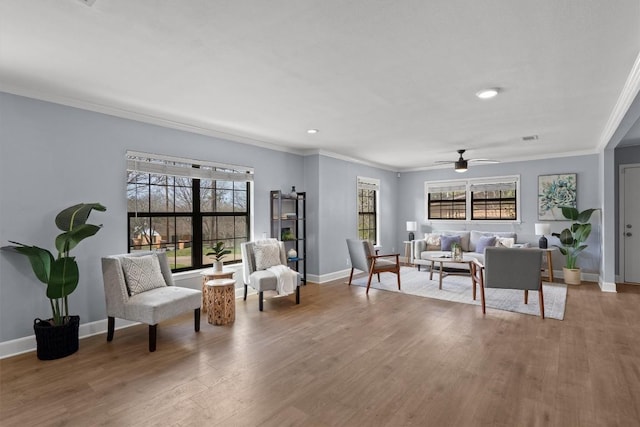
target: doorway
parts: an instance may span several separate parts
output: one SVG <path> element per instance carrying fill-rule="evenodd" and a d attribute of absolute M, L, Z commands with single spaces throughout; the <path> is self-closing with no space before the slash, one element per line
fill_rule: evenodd
<path fill-rule="evenodd" d="M 620 220 L 619 224 L 620 242 L 621 276 L 626 283 L 640 284 L 640 182 L 640 164 L 620 165 Z"/>

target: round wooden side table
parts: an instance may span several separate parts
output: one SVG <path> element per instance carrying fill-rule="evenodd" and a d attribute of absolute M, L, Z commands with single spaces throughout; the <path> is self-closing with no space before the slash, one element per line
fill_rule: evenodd
<path fill-rule="evenodd" d="M 202 277 L 202 296 L 201 311 L 203 314 L 207 312 L 207 305 L 205 299 L 205 285 L 208 281 L 220 279 L 233 279 L 234 272 L 232 271 L 214 272 L 213 269 L 203 270 L 200 274 Z"/>
<path fill-rule="evenodd" d="M 216 325 L 227 325 L 235 322 L 235 280 L 231 279 L 217 279 L 208 281 L 204 285 L 203 297 L 205 301 L 203 307 L 207 306 L 207 317 L 208 323 Z"/>

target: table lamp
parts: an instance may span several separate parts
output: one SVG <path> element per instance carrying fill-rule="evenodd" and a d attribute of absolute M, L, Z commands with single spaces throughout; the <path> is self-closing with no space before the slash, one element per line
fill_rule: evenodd
<path fill-rule="evenodd" d="M 418 230 L 417 229 L 417 222 L 415 221 L 407 221 L 406 224 L 406 229 L 409 233 L 409 241 L 413 241 L 415 238 L 414 231 Z"/>
<path fill-rule="evenodd" d="M 539 223 L 535 223 L 535 235 L 539 235 L 543 236 L 539 239 L 539 248 L 544 249 L 548 248 L 548 242 L 545 236 L 546 234 L 550 234 L 550 224 Z"/>

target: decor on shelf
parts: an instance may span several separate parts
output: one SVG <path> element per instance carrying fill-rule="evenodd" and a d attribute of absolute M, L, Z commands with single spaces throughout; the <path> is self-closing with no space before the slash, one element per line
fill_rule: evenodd
<path fill-rule="evenodd" d="M 212 256 L 216 259 L 213 263 L 213 272 L 223 272 L 223 260 L 224 256 L 230 254 L 231 250 L 225 248 L 225 244 L 223 241 L 219 241 L 212 247 L 211 251 L 206 254 L 208 256 Z"/>
<path fill-rule="evenodd" d="M 296 259 L 297 257 L 297 251 L 295 249 L 291 248 L 287 253 L 288 259 Z"/>
<path fill-rule="evenodd" d="M 547 249 L 548 245 L 548 242 L 545 236 L 545 235 L 550 234 L 550 224 L 540 223 L 536 223 L 534 226 L 536 235 L 540 235 L 541 237 L 539 240 L 539 248 L 543 249 Z"/>
<path fill-rule="evenodd" d="M 579 212 L 575 207 L 567 206 L 560 206 L 563 216 L 568 220 L 574 221 L 570 228 L 566 228 L 559 233 L 551 233 L 560 240 L 561 245 L 555 245 L 565 257 L 565 266 L 563 269 L 564 279 L 565 283 L 577 285 L 581 284 L 580 273 L 580 269 L 577 265 L 577 259 L 579 254 L 588 247 L 584 243 L 590 235 L 592 228 L 590 221 L 591 216 L 596 209 L 589 209 Z"/>
<path fill-rule="evenodd" d="M 290 192 L 289 196 L 292 198 L 297 198 L 297 193 L 295 187 L 296 186 L 292 186 L 291 192 Z"/>
<path fill-rule="evenodd" d="M 27 256 L 36 277 L 46 285 L 46 295 L 50 301 L 52 312 L 52 318 L 46 320 L 36 319 L 34 325 L 37 347 L 37 357 L 42 360 L 49 360 L 61 358 L 74 353 L 78 350 L 78 339 L 79 316 L 71 316 L 69 312 L 68 297 L 77 287 L 79 280 L 79 269 L 75 257 L 70 256 L 70 252 L 83 240 L 97 233 L 102 225 L 85 224 L 92 210 L 104 212 L 106 208 L 98 203 L 83 203 L 72 206 L 61 211 L 55 218 L 55 225 L 63 232 L 56 237 L 55 246 L 59 255 L 55 258 L 49 250 L 12 241 L 13 245 L 1 248 Z"/>
<path fill-rule="evenodd" d="M 542 175 L 538 176 L 538 220 L 564 220 L 561 209 L 563 206 L 575 208 L 577 206 L 576 199 L 577 192 L 576 173 L 570 174 Z"/>
<path fill-rule="evenodd" d="M 413 241 L 415 239 L 415 235 L 414 232 L 417 231 L 417 222 L 415 221 L 407 221 L 406 224 L 406 229 L 409 233 L 408 238 L 409 241 Z"/>

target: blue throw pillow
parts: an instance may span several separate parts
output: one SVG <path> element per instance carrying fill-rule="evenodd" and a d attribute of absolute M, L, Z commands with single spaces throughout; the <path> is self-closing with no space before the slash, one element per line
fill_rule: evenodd
<path fill-rule="evenodd" d="M 450 251 L 453 243 L 457 243 L 459 246 L 461 243 L 461 237 L 459 236 L 448 236 L 444 235 L 442 236 L 441 237 L 441 251 Z"/>
<path fill-rule="evenodd" d="M 484 255 L 484 251 L 486 247 L 491 247 L 495 246 L 496 241 L 496 237 L 494 236 L 481 236 L 476 244 L 476 252 Z"/>

